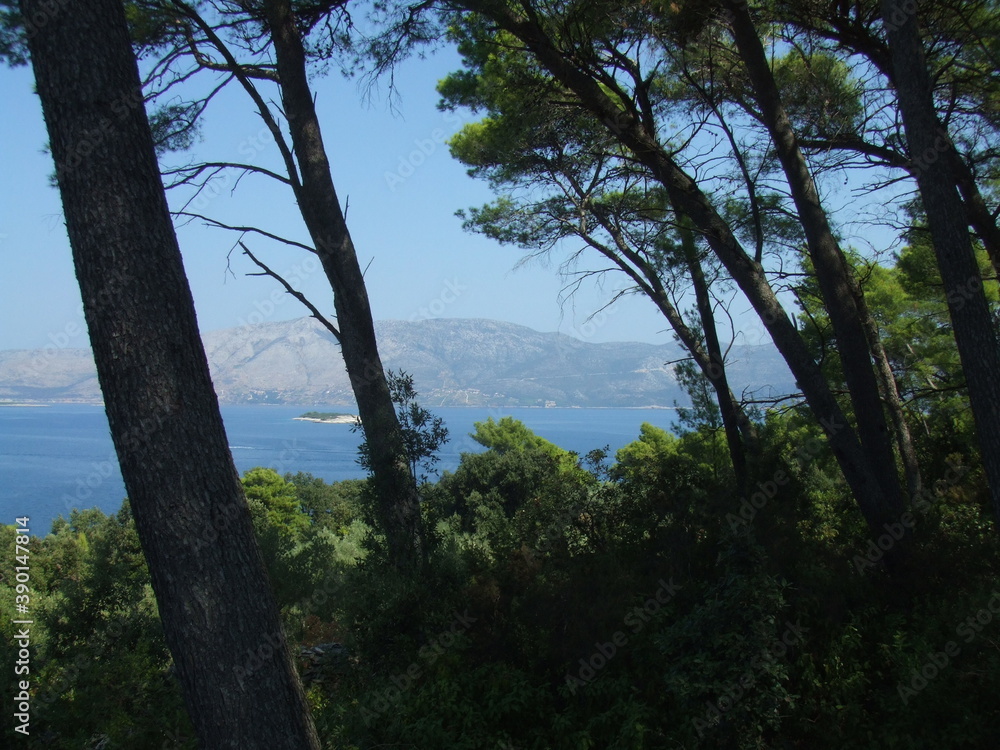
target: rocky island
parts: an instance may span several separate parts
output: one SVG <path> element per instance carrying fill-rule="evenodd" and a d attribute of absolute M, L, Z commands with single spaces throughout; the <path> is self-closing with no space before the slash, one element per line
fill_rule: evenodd
<path fill-rule="evenodd" d="M 343 413 L 331 413 L 310 411 L 300 416 L 292 419 L 299 421 L 305 421 L 335 424 L 353 424 L 357 419 L 356 415 Z"/>

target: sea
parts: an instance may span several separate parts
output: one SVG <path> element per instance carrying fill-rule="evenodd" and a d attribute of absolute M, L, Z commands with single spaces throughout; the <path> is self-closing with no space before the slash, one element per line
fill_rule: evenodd
<path fill-rule="evenodd" d="M 98 508 L 109 514 L 120 509 L 126 492 L 114 452 L 105 411 L 100 405 L 57 404 L 41 406 L 0 406 L 0 523 L 13 524 L 15 518 L 29 516 L 31 534 L 45 536 L 58 516 L 68 517 L 72 509 Z M 347 424 L 317 423 L 294 419 L 309 411 L 348 413 L 352 409 L 323 406 L 260 405 L 256 406 L 223 406 L 221 410 L 235 464 L 241 474 L 255 467 L 270 467 L 281 473 L 308 472 L 329 482 L 366 476 L 356 461 L 360 435 Z M 608 447 L 612 452 L 637 439 L 644 421 L 669 431 L 677 416 L 672 409 L 570 408 L 512 408 L 443 407 L 430 410 L 443 419 L 450 438 L 439 454 L 438 471 L 455 470 L 462 454 L 478 452 L 484 449 L 470 437 L 476 422 L 512 416 L 545 439 L 582 455 L 595 448 Z"/>

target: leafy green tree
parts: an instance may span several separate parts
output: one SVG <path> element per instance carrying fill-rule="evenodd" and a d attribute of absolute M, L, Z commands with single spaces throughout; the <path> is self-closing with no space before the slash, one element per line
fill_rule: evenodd
<path fill-rule="evenodd" d="M 884 25 L 879 0 L 866 0 L 841 6 L 818 2 L 776 2 L 768 5 L 784 37 L 795 49 L 836 55 L 853 70 L 854 76 L 864 86 L 863 111 L 853 127 L 820 131 L 802 144 L 813 154 L 829 154 L 847 168 L 879 166 L 915 179 L 929 160 L 945 155 L 951 162 L 953 183 L 962 195 L 969 223 L 990 256 L 995 276 L 1000 268 L 1000 231 L 995 210 L 997 202 L 996 183 L 1000 166 L 995 146 L 1000 120 L 998 116 L 998 84 L 994 72 L 998 56 L 996 40 L 1000 35 L 1000 11 L 995 0 L 974 0 L 959 3 L 941 0 L 900 8 L 892 23 Z M 878 92 L 890 92 L 898 83 L 887 31 L 910 17 L 916 20 L 920 36 L 925 42 L 924 56 L 933 84 L 933 99 L 947 137 L 936 142 L 934 151 L 919 153 L 908 151 L 897 101 Z M 886 183 L 879 174 L 871 184 Z"/>
<path fill-rule="evenodd" d="M 562 468 L 571 471 L 577 468 L 576 456 L 536 434 L 521 421 L 509 416 L 496 421 L 491 416 L 484 421 L 474 423 L 475 431 L 471 436 L 473 440 L 488 449 L 502 454 L 521 452 L 538 452 L 550 457 Z"/>
<path fill-rule="evenodd" d="M 285 474 L 285 480 L 295 486 L 295 491 L 303 512 L 308 516 L 311 524 L 316 527 L 327 528 L 340 534 L 345 533 L 350 524 L 362 517 L 362 499 L 366 481 L 357 479 L 337 481 L 329 484 L 320 478 L 304 472 Z"/>
<path fill-rule="evenodd" d="M 665 518 L 667 514 L 704 529 L 717 527 L 730 502 L 731 488 L 720 476 L 720 444 L 719 433 L 704 429 L 704 424 L 680 437 L 645 422 L 637 439 L 617 451 L 610 473 L 612 479 L 621 485 L 630 498 L 635 514 L 627 523 L 642 526 L 642 512 L 647 513 L 652 520 Z"/>
<path fill-rule="evenodd" d="M 674 435 L 649 423 L 642 423 L 639 438 L 618 450 L 615 457 L 616 461 L 612 471 L 615 477 L 636 479 L 645 472 L 653 470 L 679 452 L 679 440 Z"/>
<path fill-rule="evenodd" d="M 924 460 L 940 475 L 945 457 L 956 453 L 972 457 L 978 452 L 970 410 L 965 376 L 948 313 L 948 305 L 933 249 L 925 232 L 914 231 L 909 245 L 900 250 L 894 269 L 877 269 L 873 279 L 885 285 L 881 289 L 874 283 L 873 306 L 877 311 L 895 373 L 914 420 L 922 427 L 919 434 Z M 992 316 L 996 320 L 1000 307 L 1000 295 L 995 287 L 985 289 Z M 984 275 L 991 268 L 991 262 L 984 249 L 978 248 L 977 262 Z"/>
<path fill-rule="evenodd" d="M 537 546 L 539 532 L 545 532 L 546 519 L 554 516 L 564 519 L 559 531 L 579 516 L 586 504 L 589 489 L 595 481 L 593 476 L 579 466 L 576 455 L 537 435 L 521 422 L 511 417 L 504 417 L 497 421 L 491 419 L 476 423 L 472 438 L 487 449 L 484 453 L 463 453 L 459 467 L 453 472 L 445 472 L 428 496 L 429 512 L 438 522 L 456 518 L 464 532 L 481 532 L 494 550 L 498 547 L 509 551 L 523 545 Z"/>
<path fill-rule="evenodd" d="M 562 95 L 555 85 L 531 65 L 524 51 L 513 45 L 478 45 L 467 37 L 459 42 L 467 67 L 439 83 L 443 108 L 468 107 L 486 113 L 483 120 L 467 125 L 448 142 L 453 155 L 471 168 L 469 173 L 487 180 L 499 197 L 492 204 L 460 212 L 465 228 L 542 256 L 563 251 L 569 239 L 577 240 L 581 248 L 571 252 L 560 267 L 573 291 L 589 276 L 602 277 L 609 269 L 579 269 L 587 252 L 594 253 L 627 278 L 629 286 L 617 293 L 611 301 L 630 293 L 644 294 L 666 318 L 678 339 L 714 387 L 724 423 L 737 485 L 747 480 L 746 452 L 754 448 L 755 428 L 729 387 L 723 349 L 716 329 L 715 310 L 728 286 L 699 246 L 688 219 L 673 209 L 647 170 L 631 161 L 616 140 L 594 121 L 574 111 L 547 105 L 547 97 Z M 680 310 L 680 301 L 691 287 L 697 306 L 697 323 L 691 323 Z"/>
<path fill-rule="evenodd" d="M 46 735 L 46 747 L 79 748 L 103 742 L 115 746 L 158 747 L 166 736 L 174 737 L 173 747 L 194 747 L 194 734 L 182 700 L 179 682 L 165 641 L 150 577 L 127 500 L 117 514 L 106 516 L 98 510 L 72 511 L 69 519 L 58 518 L 51 533 L 38 544 L 36 586 L 44 592 L 36 623 L 45 635 L 35 660 L 39 668 L 34 672 L 33 735 Z"/>
<path fill-rule="evenodd" d="M 258 535 L 266 528 L 274 529 L 282 539 L 293 543 L 300 538 L 309 525 L 309 518 L 302 510 L 295 485 L 284 479 L 272 469 L 262 468 L 254 468 L 244 474 L 242 481 Z"/>
<path fill-rule="evenodd" d="M 431 496 L 437 508 L 436 514 L 444 518 L 456 513 L 467 530 L 487 525 L 494 514 L 500 519 L 510 518 L 520 509 L 542 496 L 558 496 L 560 469 L 557 460 L 551 455 L 539 450 L 527 449 L 507 452 L 493 450 L 477 454 L 465 454 L 459 467 L 454 473 L 446 472 Z M 508 542 L 515 542 L 512 535 Z"/>
<path fill-rule="evenodd" d="M 505 35 L 527 51 L 530 63 L 550 84 L 532 95 L 545 94 L 550 105 L 588 118 L 614 138 L 624 151 L 659 183 L 676 212 L 689 218 L 725 270 L 749 300 L 780 352 L 784 356 L 818 421 L 822 421 L 849 486 L 873 534 L 880 529 L 892 500 L 886 497 L 877 477 L 885 468 L 865 453 L 855 431 L 778 298 L 759 256 L 749 254 L 703 184 L 691 178 L 682 148 L 691 140 L 671 139 L 660 115 L 667 112 L 665 90 L 659 86 L 659 64 L 668 48 L 649 36 L 646 9 L 634 4 L 588 6 L 588 11 L 577 15 L 569 7 L 480 2 L 468 2 L 460 5 L 470 13 L 460 31 L 485 49 L 510 46 Z"/>
<path fill-rule="evenodd" d="M 281 608 L 298 600 L 302 591 L 308 589 L 308 577 L 305 581 L 298 564 L 310 525 L 308 516 L 301 510 L 294 485 L 286 481 L 272 469 L 256 468 L 247 472 L 242 480 L 247 496 L 255 532 L 274 592 Z"/>
<path fill-rule="evenodd" d="M 397 373 L 390 370 L 385 373 L 392 401 L 396 406 L 398 418 L 412 474 L 425 484 L 428 478 L 427 473 L 435 471 L 433 467 L 439 460 L 438 452 L 448 439 L 448 433 L 442 418 L 434 416 L 416 401 L 417 393 L 413 386 L 413 377 L 401 370 Z M 371 448 L 366 437 L 359 447 L 359 465 L 371 471 Z M 362 427 L 360 421 L 355 429 Z M 426 473 L 420 474 L 420 470 Z"/>
<path fill-rule="evenodd" d="M 790 190 L 822 296 L 842 354 L 841 362 L 862 446 L 881 468 L 875 475 L 883 491 L 882 507 L 878 511 L 885 521 L 896 519 L 904 507 L 887 423 L 872 357 L 872 342 L 868 339 L 871 325 L 861 289 L 835 235 L 791 120 L 759 34 L 745 2 L 729 0 L 722 5 L 728 13 L 728 23 L 741 61 L 749 79 L 760 118 L 772 139 L 775 151 Z"/>
<path fill-rule="evenodd" d="M 305 618 L 319 610 L 324 614 L 330 613 L 324 602 L 315 607 L 311 604 L 314 592 L 340 567 L 352 565 L 365 554 L 361 543 L 370 530 L 353 512 L 347 513 L 342 496 L 336 492 L 336 488 L 306 475 L 299 475 L 299 482 L 306 487 L 305 492 L 290 478 L 283 478 L 272 469 L 256 468 L 247 472 L 243 478 L 255 530 L 270 578 L 272 589 L 292 634 L 301 634 L 305 625 Z M 314 505 L 310 506 L 311 515 L 303 506 L 299 494 L 305 494 L 312 503 L 329 503 L 330 511 L 336 510 L 344 521 L 335 526 L 331 512 L 329 516 Z"/>

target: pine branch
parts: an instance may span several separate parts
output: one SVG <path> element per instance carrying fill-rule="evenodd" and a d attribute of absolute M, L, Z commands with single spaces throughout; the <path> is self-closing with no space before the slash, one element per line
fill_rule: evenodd
<path fill-rule="evenodd" d="M 310 311 L 312 317 L 316 319 L 333 334 L 338 343 L 341 343 L 341 334 L 337 327 L 312 304 L 305 295 L 295 289 L 280 275 L 257 258 L 241 240 L 239 244 L 243 251 L 262 271 L 261 273 L 251 273 L 250 276 L 269 276 L 275 279 L 284 287 L 285 291 L 298 300 Z"/>

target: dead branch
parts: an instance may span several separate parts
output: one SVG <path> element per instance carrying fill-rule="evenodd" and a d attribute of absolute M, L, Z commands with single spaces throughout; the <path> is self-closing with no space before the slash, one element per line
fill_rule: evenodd
<path fill-rule="evenodd" d="M 246 275 L 255 276 L 269 276 L 275 279 L 284 287 L 285 291 L 298 300 L 310 311 L 312 317 L 316 319 L 333 334 L 338 343 L 341 343 L 341 334 L 337 327 L 325 316 L 300 292 L 295 289 L 280 275 L 257 258 L 241 240 L 239 244 L 243 251 L 258 267 L 262 269 L 262 273 L 252 273 Z"/>

